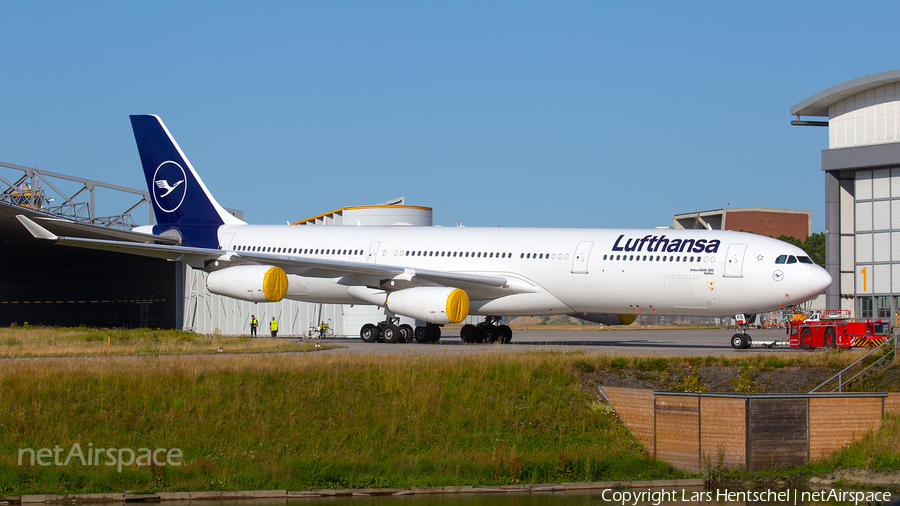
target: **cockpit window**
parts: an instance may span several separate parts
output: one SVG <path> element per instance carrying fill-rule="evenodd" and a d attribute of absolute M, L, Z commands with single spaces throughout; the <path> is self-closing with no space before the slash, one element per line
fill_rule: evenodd
<path fill-rule="evenodd" d="M 799 256 L 797 257 L 800 263 L 809 264 L 813 264 L 813 262 L 810 257 L 806 256 Z"/>
<path fill-rule="evenodd" d="M 778 256 L 775 262 L 777 264 L 785 264 L 787 259 L 787 255 L 781 255 L 779 256 Z"/>
<path fill-rule="evenodd" d="M 787 264 L 792 264 L 797 263 L 797 259 L 795 256 L 791 255 L 788 258 Z"/>

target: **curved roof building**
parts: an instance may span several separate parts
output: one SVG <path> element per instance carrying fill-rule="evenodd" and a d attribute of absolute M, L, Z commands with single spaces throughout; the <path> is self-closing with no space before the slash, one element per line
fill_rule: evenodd
<path fill-rule="evenodd" d="M 852 310 L 858 318 L 895 318 L 900 300 L 900 70 L 891 70 L 861 77 L 833 86 L 811 96 L 792 107 L 789 113 L 797 118 L 792 124 L 827 126 L 829 131 L 829 148 L 822 151 L 822 166 L 826 179 L 826 232 L 827 268 L 835 281 L 826 293 L 826 308 Z M 828 120 L 806 121 L 800 117 L 820 117 Z"/>

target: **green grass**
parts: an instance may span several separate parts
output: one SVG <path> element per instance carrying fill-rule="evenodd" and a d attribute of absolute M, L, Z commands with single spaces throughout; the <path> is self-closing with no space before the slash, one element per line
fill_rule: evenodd
<path fill-rule="evenodd" d="M 212 354 L 221 349 L 223 353 L 255 353 L 319 351 L 342 346 L 323 344 L 317 350 L 312 343 L 294 340 L 224 336 L 220 334 L 205 335 L 187 331 L 173 330 L 73 327 L 69 328 L 26 326 L 22 327 L 0 328 L 0 357 L 67 357 L 90 356 L 118 356 L 184 354 Z"/>
<path fill-rule="evenodd" d="M 590 379 L 600 372 L 662 378 L 672 390 L 698 391 L 704 388 L 700 367 L 741 367 L 738 387 L 755 391 L 757 375 L 780 368 L 838 368 L 854 359 L 858 352 L 687 358 L 546 352 L 530 353 L 351 355 L 321 353 L 287 354 L 239 354 L 299 344 L 265 339 L 227 338 L 172 331 L 105 329 L 17 329 L 0 329 L 0 352 L 8 356 L 77 355 L 64 360 L 2 359 L 0 370 L 0 496 L 28 493 L 81 493 L 123 491 L 158 491 L 391 487 L 669 479 L 687 475 L 664 463 L 649 458 L 610 408 L 599 401 Z M 710 480 L 782 481 L 846 467 L 866 467 L 885 470 L 900 469 L 900 420 L 896 417 L 827 460 L 806 467 L 752 474 L 720 469 L 710 469 Z M 64 454 L 76 441 L 84 448 L 180 448 L 184 453 L 183 466 L 127 467 L 120 473 L 108 466 L 18 466 L 18 449 L 63 447 Z M 220 346 L 230 353 L 213 353 Z"/>
<path fill-rule="evenodd" d="M 544 353 L 465 355 L 336 355 L 157 357 L 7 362 L 0 372 L 0 494 L 164 490 L 301 489 L 334 487 L 462 485 L 675 478 L 685 474 L 649 458 L 612 412 L 592 408 L 595 398 L 581 385 L 574 355 Z M 129 468 L 120 473 L 106 466 L 18 466 L 18 448 L 70 448 L 74 442 L 86 447 L 179 448 L 184 452 L 184 466 Z"/>

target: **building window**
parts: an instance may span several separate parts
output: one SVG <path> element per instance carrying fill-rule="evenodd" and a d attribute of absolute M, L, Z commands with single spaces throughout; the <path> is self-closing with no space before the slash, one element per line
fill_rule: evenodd
<path fill-rule="evenodd" d="M 859 303 L 859 317 L 863 319 L 873 319 L 873 302 L 872 297 L 861 297 L 858 299 Z"/>
<path fill-rule="evenodd" d="M 891 317 L 891 296 L 876 296 L 875 299 L 877 312 L 874 316 L 875 319 L 880 318 L 889 320 Z"/>

